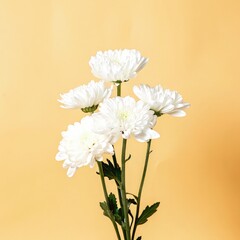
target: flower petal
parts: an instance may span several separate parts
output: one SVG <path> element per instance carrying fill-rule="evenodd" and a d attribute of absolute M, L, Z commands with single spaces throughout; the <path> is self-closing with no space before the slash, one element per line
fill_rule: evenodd
<path fill-rule="evenodd" d="M 101 79 L 105 81 L 116 82 L 119 84 L 119 80 L 121 82 L 127 81 L 132 78 L 136 76 L 137 72 L 138 72 L 145 66 L 149 59 L 142 57 L 139 51 L 133 49 L 131 50 L 125 49 L 123 50 L 110 50 L 102 52 L 102 51 L 97 52 L 96 56 L 92 56 L 90 59 L 89 64 L 92 70 L 94 76 Z"/>
<path fill-rule="evenodd" d="M 177 110 L 168 114 L 175 117 L 182 117 L 186 116 L 186 113 L 182 110 Z"/>
<path fill-rule="evenodd" d="M 152 87 L 151 86 L 142 84 L 142 85 L 133 87 L 133 91 L 137 97 L 143 101 L 144 102 L 150 105 L 150 108 L 155 111 L 158 116 L 160 116 L 163 114 L 168 114 L 174 116 L 184 116 L 186 115 L 183 111 L 179 111 L 186 108 L 190 106 L 190 104 L 185 102 L 183 102 L 183 98 L 182 97 L 178 92 L 169 90 L 170 89 L 164 89 L 159 85 Z"/>

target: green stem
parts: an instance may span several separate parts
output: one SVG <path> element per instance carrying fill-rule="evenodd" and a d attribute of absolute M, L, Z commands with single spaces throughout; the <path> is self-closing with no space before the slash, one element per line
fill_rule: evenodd
<path fill-rule="evenodd" d="M 137 221 L 139 216 L 140 204 L 142 192 L 143 187 L 146 174 L 147 170 L 149 157 L 150 153 L 151 141 L 151 139 L 150 139 L 147 144 L 147 149 L 146 153 L 145 162 L 144 168 L 141 181 L 139 189 L 138 196 L 137 206 L 134 225 L 132 236 L 132 240 L 134 240 L 135 234 L 137 227 Z"/>
<path fill-rule="evenodd" d="M 123 205 L 122 196 L 119 184 L 115 181 L 117 186 L 118 196 L 120 204 L 122 210 L 123 212 Z M 117 87 L 117 96 L 119 96 L 120 98 L 121 94 L 121 83 L 119 83 L 119 85 Z M 117 165 L 117 161 L 115 153 L 115 148 L 114 150 L 114 154 L 112 158 L 113 158 L 114 166 L 117 167 L 118 163 Z M 125 240 L 126 238 L 126 231 L 122 225 L 121 224 L 122 231 L 124 238 Z"/>
<path fill-rule="evenodd" d="M 119 83 L 119 85 L 117 87 L 117 96 L 121 96 L 121 83 Z"/>
<path fill-rule="evenodd" d="M 122 210 L 123 210 L 123 206 L 121 193 L 119 184 L 116 180 L 115 182 L 117 186 L 118 196 L 118 197 L 120 204 Z M 114 153 L 112 157 L 113 158 L 113 162 L 116 169 L 118 165 L 115 152 L 115 150 L 114 148 Z M 124 237 L 125 239 L 126 237 L 126 233 L 124 228 L 122 227 L 124 226 L 121 226 Z"/>
<path fill-rule="evenodd" d="M 126 232 L 126 240 L 131 240 L 130 235 L 130 230 L 128 214 L 128 205 L 127 201 L 126 194 L 125 174 L 126 174 L 125 166 L 126 160 L 125 162 L 126 148 L 127 140 L 125 139 L 123 139 L 122 148 L 122 154 L 121 159 L 122 165 L 121 182 L 121 187 L 120 185 L 122 200 L 123 205 L 124 219 L 124 225 Z"/>
<path fill-rule="evenodd" d="M 118 240 L 121 240 L 121 237 L 119 233 L 118 228 L 113 216 L 112 215 L 111 210 L 109 208 L 109 202 L 107 190 L 105 181 L 104 176 L 102 164 L 102 162 L 97 161 L 99 169 L 99 172 L 101 179 L 103 189 L 105 198 L 108 208 L 109 214 L 110 214 L 110 218 L 113 224 L 115 231 L 117 235 Z"/>

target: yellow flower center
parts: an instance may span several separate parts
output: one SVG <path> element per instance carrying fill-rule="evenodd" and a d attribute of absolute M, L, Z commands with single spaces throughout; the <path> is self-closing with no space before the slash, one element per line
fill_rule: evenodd
<path fill-rule="evenodd" d="M 120 112 L 119 115 L 119 119 L 122 120 L 126 120 L 128 118 L 129 114 L 129 112 L 123 111 L 125 112 Z"/>
<path fill-rule="evenodd" d="M 96 138 L 97 137 L 93 136 L 95 135 L 88 132 L 86 132 L 81 136 L 80 143 L 81 141 L 81 145 L 85 145 L 86 147 L 90 148 L 95 144 Z"/>

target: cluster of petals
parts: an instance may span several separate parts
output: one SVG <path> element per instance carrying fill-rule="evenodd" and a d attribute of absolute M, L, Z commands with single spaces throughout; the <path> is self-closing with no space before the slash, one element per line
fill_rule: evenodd
<path fill-rule="evenodd" d="M 118 50 L 98 51 L 96 56 L 92 56 L 89 62 L 89 64 L 92 70 L 93 75 L 98 78 L 102 80 L 113 82 L 122 82 L 127 81 L 131 78 L 135 77 L 137 73 L 145 66 L 148 60 L 147 58 L 141 56 L 140 52 L 134 49 L 131 50 L 126 49 L 122 50 Z"/>
<path fill-rule="evenodd" d="M 58 100 L 58 101 L 63 104 L 61 107 L 70 109 L 77 108 L 83 109 L 86 108 L 96 106 L 100 103 L 106 98 L 110 97 L 112 90 L 112 88 L 107 88 L 104 83 L 104 81 L 102 81 L 96 82 L 92 80 L 86 85 L 82 85 L 78 87 L 73 89 L 66 93 L 60 95 L 62 99 Z"/>
<path fill-rule="evenodd" d="M 115 50 L 101 51 L 97 52 L 96 56 L 92 56 L 89 62 L 93 75 L 101 80 L 98 82 L 92 81 L 85 85 L 80 86 L 60 95 L 61 99 L 58 100 L 63 108 L 72 109 L 76 108 L 81 109 L 85 112 L 89 112 L 94 114 L 84 117 L 81 121 L 68 126 L 66 131 L 62 132 L 62 139 L 59 145 L 56 160 L 63 161 L 63 167 L 68 169 L 67 174 L 71 178 L 79 167 L 88 166 L 93 167 L 96 161 L 102 161 L 104 153 L 114 154 L 113 144 L 115 144 L 120 137 L 127 139 L 133 137 L 140 142 L 146 142 L 160 137 L 159 133 L 153 130 L 158 117 L 164 114 L 168 114 L 173 116 L 182 117 L 186 115 L 184 109 L 191 105 L 183 100 L 182 96 L 178 92 L 163 88 L 159 85 L 153 87 L 143 84 L 138 86 L 134 86 L 133 90 L 135 94 L 140 100 L 137 101 L 131 96 L 110 98 L 112 91 L 112 87 L 106 87 L 104 82 L 112 82 L 116 84 L 120 84 L 134 77 L 147 63 L 148 59 L 142 56 L 139 51 L 126 49 L 122 50 Z M 94 113 L 97 107 L 99 111 Z"/>
<path fill-rule="evenodd" d="M 186 114 L 183 109 L 184 109 L 190 106 L 190 104 L 185 102 L 184 102 L 182 97 L 178 92 L 169 90 L 170 89 L 165 89 L 158 85 L 154 87 L 150 87 L 149 85 L 141 84 L 143 85 L 133 87 L 133 90 L 136 96 L 144 102 L 150 105 L 150 108 L 155 111 L 155 114 L 159 116 L 163 114 L 168 114 L 177 117 L 182 117 L 186 115 Z"/>
<path fill-rule="evenodd" d="M 110 98 L 105 100 L 100 105 L 98 113 L 94 113 L 93 116 L 95 124 L 94 131 L 101 133 L 108 133 L 111 137 L 111 142 L 115 143 L 121 135 L 124 139 L 128 139 L 132 134 L 138 142 L 145 142 L 150 139 L 154 139 L 159 137 L 158 133 L 152 129 L 156 123 L 156 115 L 154 115 L 154 111 L 150 110 L 150 106 L 142 101 L 135 101 L 135 99 L 128 96 L 123 98 L 121 97 Z"/>
<path fill-rule="evenodd" d="M 109 137 L 104 134 L 99 134 L 95 133 L 92 129 L 94 125 L 93 118 L 90 116 L 86 116 L 79 122 L 74 123 L 73 125 L 69 125 L 67 131 L 62 132 L 62 139 L 60 143 L 58 148 L 58 152 L 56 156 L 56 160 L 60 161 L 64 161 L 63 166 L 64 168 L 68 168 L 67 175 L 71 178 L 79 167 L 87 166 L 93 167 L 96 160 L 97 161 L 103 161 L 103 154 L 106 153 L 113 154 L 114 150 L 113 151 L 113 146 L 109 142 Z"/>

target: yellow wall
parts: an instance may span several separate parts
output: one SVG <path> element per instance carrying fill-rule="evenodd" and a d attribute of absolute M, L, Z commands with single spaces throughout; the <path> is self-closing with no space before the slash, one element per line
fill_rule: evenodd
<path fill-rule="evenodd" d="M 58 144 L 61 138 L 60 133 L 67 125 L 80 119 L 84 115 L 77 110 L 71 111 L 60 109 L 57 100 L 59 94 L 93 79 L 88 64 L 89 57 L 99 50 L 122 48 L 135 48 L 141 51 L 143 55 L 150 58 L 150 62 L 137 78 L 125 85 L 124 94 L 130 93 L 131 86 L 138 83 L 161 84 L 166 87 L 178 90 L 192 105 L 186 118 L 163 117 L 158 124 L 157 128 L 162 137 L 153 144 L 153 152 L 143 196 L 145 204 L 160 200 L 161 204 L 158 212 L 140 230 L 145 239 L 158 240 L 238 240 L 240 236 L 240 190 L 240 150 L 239 105 L 240 69 L 239 65 L 240 43 L 240 2 L 236 0 L 168 0 L 123 0 L 119 1 L 107 0 L 100 1 L 96 0 L 0 0 L 0 132 L 1 136 L 0 205 L 0 240 L 43 240 L 116 239 L 109 220 L 103 217 L 97 202 L 103 199 L 100 181 L 95 173 L 96 169 L 82 168 L 71 180 L 66 176 L 66 172 L 55 159 Z M 143 163 L 144 145 L 130 141 L 129 150 L 133 155 L 127 176 L 129 191 L 136 191 Z"/>

